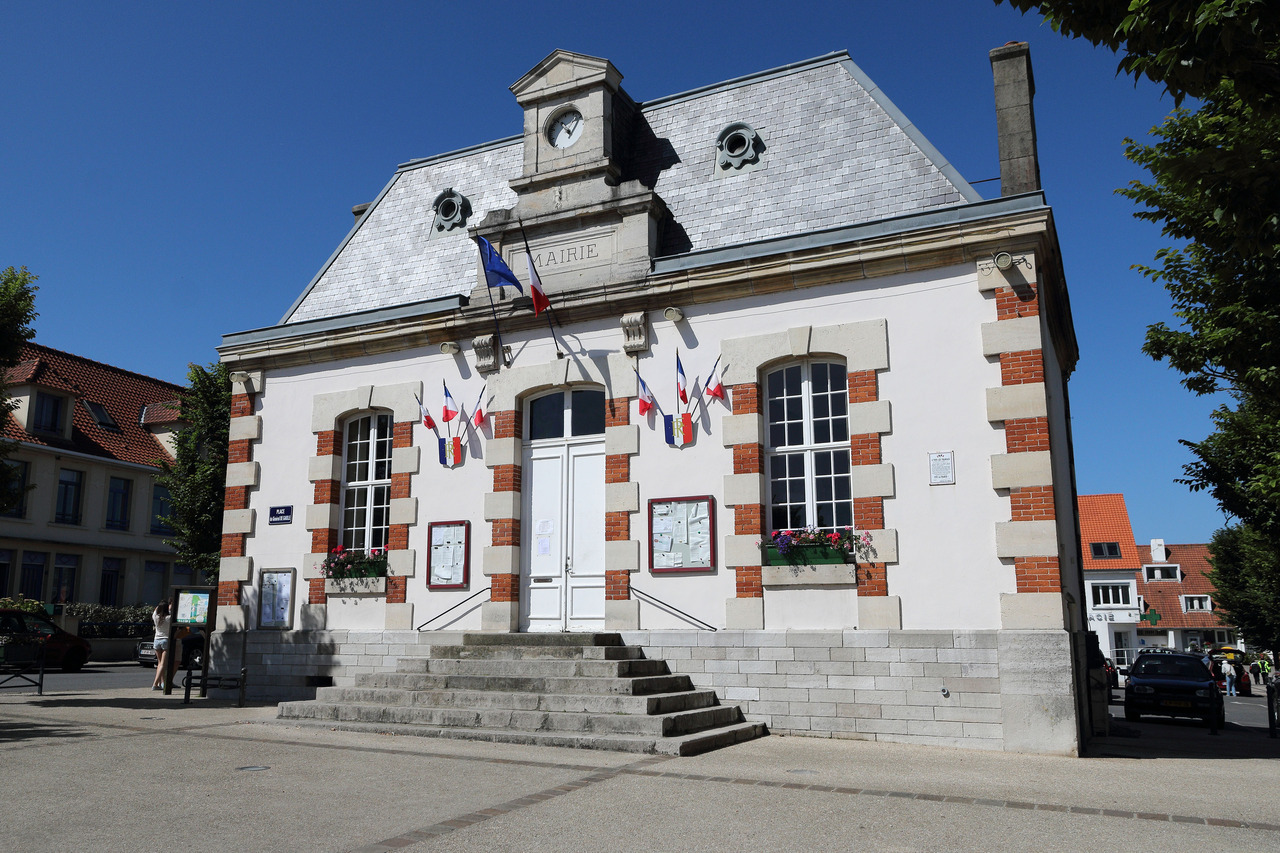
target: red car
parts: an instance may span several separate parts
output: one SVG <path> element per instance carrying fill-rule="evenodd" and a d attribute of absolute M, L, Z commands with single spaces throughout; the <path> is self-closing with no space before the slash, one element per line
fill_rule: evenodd
<path fill-rule="evenodd" d="M 12 635 L 35 634 L 45 638 L 45 668 L 60 667 L 63 671 L 72 672 L 80 670 L 90 657 L 91 647 L 87 641 L 60 628 L 45 615 L 7 608 L 0 610 L 0 634 Z"/>
<path fill-rule="evenodd" d="M 1242 696 L 1252 696 L 1252 684 L 1250 675 L 1247 667 L 1242 669 L 1241 673 L 1237 676 L 1235 685 L 1237 693 Z M 1215 675 L 1215 679 L 1218 687 L 1225 697 L 1226 693 L 1226 683 L 1225 674 L 1221 675 Z M 1223 667 L 1230 666 L 1230 663 L 1222 660 L 1221 665 Z M 1220 668 L 1215 667 L 1215 671 L 1220 671 Z"/>

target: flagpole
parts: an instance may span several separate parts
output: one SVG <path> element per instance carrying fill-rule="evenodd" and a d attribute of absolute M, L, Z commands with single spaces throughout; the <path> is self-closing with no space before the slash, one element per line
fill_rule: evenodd
<path fill-rule="evenodd" d="M 486 289 L 488 292 L 490 305 L 495 327 L 495 334 L 498 353 L 504 367 L 509 367 L 501 336 L 498 318 L 495 305 L 492 296 L 492 288 L 489 284 L 488 271 L 485 269 Z M 478 253 L 480 253 L 483 269 L 484 263 L 484 258 L 483 253 L 478 240 L 476 242 Z"/>
<path fill-rule="evenodd" d="M 547 301 L 548 313 L 547 322 L 557 353 L 558 358 L 563 358 L 564 356 L 560 349 L 556 338 L 552 321 L 552 317 L 554 314 L 554 308 L 549 299 Z M 531 268 L 533 267 L 532 255 L 525 230 L 523 227 L 522 221 L 518 219 L 518 224 Z M 530 281 L 530 285 L 531 291 L 534 284 Z"/>

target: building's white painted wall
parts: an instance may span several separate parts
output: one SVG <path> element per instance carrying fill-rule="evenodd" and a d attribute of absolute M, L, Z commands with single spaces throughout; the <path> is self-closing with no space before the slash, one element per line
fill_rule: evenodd
<path fill-rule="evenodd" d="M 771 333 L 793 327 L 886 319 L 891 367 L 880 374 L 880 398 L 891 401 L 893 429 L 883 437 L 883 461 L 895 465 L 896 495 L 885 500 L 885 525 L 898 531 L 900 561 L 889 567 L 890 594 L 902 596 L 903 628 L 999 628 L 999 593 L 1015 591 L 1013 569 L 995 557 L 994 524 L 1009 519 L 1009 501 L 991 488 L 990 455 L 1005 452 L 1003 433 L 986 419 L 985 389 L 1000 385 L 999 361 L 982 356 L 980 324 L 994 319 L 994 304 L 979 292 L 972 266 L 797 291 L 784 303 L 778 295 L 752 296 L 712 305 L 682 305 L 687 320 L 674 325 L 651 311 L 651 349 L 635 362 L 665 411 L 674 411 L 674 366 L 677 346 L 690 382 L 709 371 L 723 340 Z M 729 406 L 714 399 L 694 407 L 698 432 L 694 444 L 679 451 L 665 445 L 660 418 L 631 416 L 640 426 L 640 455 L 632 458 L 632 478 L 640 482 L 640 512 L 632 516 L 632 538 L 641 541 L 641 571 L 631 577 L 635 586 L 715 626 L 725 624 L 725 600 L 734 596 L 735 577 L 724 565 L 723 539 L 733 533 L 733 511 L 722 504 L 723 477 L 732 471 L 732 451 L 721 444 L 720 423 Z M 298 568 L 312 541 L 303 521 L 314 490 L 307 478 L 307 460 L 316 453 L 311 418 L 313 396 L 363 386 L 422 381 L 433 415 L 440 411 L 442 376 L 456 400 L 470 411 L 484 380 L 473 370 L 469 346 L 460 357 L 443 356 L 431 347 L 389 356 L 371 356 L 329 364 L 268 371 L 258 407 L 265 426 L 253 457 L 261 466 L 261 487 L 250 494 L 258 525 L 247 549 L 257 568 Z M 414 444 L 422 448 L 422 465 L 411 486 L 418 503 L 418 524 L 409 530 L 418 565 L 407 589 L 416 625 L 488 584 L 480 570 L 484 547 L 491 542 L 489 524 L 483 521 L 483 496 L 492 488 L 492 472 L 483 465 L 484 438 L 473 441 L 465 465 L 449 471 L 438 466 L 434 435 L 417 425 Z M 716 495 L 718 568 L 713 574 L 649 574 L 648 569 L 648 500 L 702 494 Z M 471 518 L 471 590 L 463 592 L 429 592 L 426 588 L 427 522 Z M 767 627 L 817 627 L 853 610 L 848 590 L 766 591 Z M 622 332 L 614 321 L 556 329 L 568 351 L 599 357 L 621 349 Z M 556 357 L 544 329 L 505 335 L 519 366 L 546 363 Z M 957 482 L 952 486 L 928 486 L 927 453 L 941 450 L 955 451 Z M 369 610 L 338 605 L 330 600 L 330 628 L 363 627 Z M 688 627 L 682 618 L 645 603 L 641 605 L 643 628 Z M 268 507 L 293 504 L 292 525 L 267 527 Z M 478 611 L 473 614 L 450 627 L 478 628 Z M 306 599 L 306 584 L 299 574 L 298 606 Z M 830 597 L 829 609 L 813 609 L 823 596 Z"/>

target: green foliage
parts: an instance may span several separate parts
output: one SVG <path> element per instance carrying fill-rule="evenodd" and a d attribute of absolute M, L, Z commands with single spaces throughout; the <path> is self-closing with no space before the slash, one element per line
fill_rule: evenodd
<path fill-rule="evenodd" d="M 220 555 L 231 394 L 229 370 L 224 364 L 212 363 L 207 368 L 191 363 L 188 373 L 189 385 L 181 399 L 181 416 L 186 425 L 175 434 L 175 460 L 162 462 L 158 481 L 169 489 L 173 513 L 165 519 L 173 531 L 173 537 L 165 542 L 177 550 L 177 560 L 201 572 L 208 583 L 216 581 Z"/>
<path fill-rule="evenodd" d="M 367 578 L 386 577 L 388 569 L 388 560 L 385 549 L 373 548 L 368 555 L 360 551 L 348 551 L 340 546 L 333 549 L 325 558 L 319 568 L 322 577 L 334 579 L 351 578 Z"/>
<path fill-rule="evenodd" d="M 45 614 L 44 606 L 39 601 L 26 598 L 20 594 L 15 598 L 10 598 L 6 597 L 0 598 L 0 609 L 16 609 L 27 612 Z"/>
<path fill-rule="evenodd" d="M 1214 598 L 1215 608 L 1224 624 L 1234 624 L 1251 643 L 1280 650 L 1280 559 L 1280 540 L 1266 536 L 1245 524 L 1222 528 L 1215 533 L 1210 545 L 1212 570 L 1209 575 L 1216 588 Z"/>
<path fill-rule="evenodd" d="M 33 283 L 39 278 L 23 267 L 18 270 L 11 266 L 0 272 L 0 424 L 16 406 L 8 395 L 4 380 L 6 371 L 18 363 L 23 345 L 34 337 L 35 331 L 31 324 L 37 316 L 35 309 L 35 294 L 38 289 Z M 22 497 L 20 480 L 15 469 L 8 465 L 0 464 L 0 511 L 8 511 L 16 507 Z M 0 429 L 0 463 L 16 449 L 17 444 L 4 438 Z"/>
<path fill-rule="evenodd" d="M 1205 98 L 1225 80 L 1235 81 L 1241 96 L 1251 103 L 1269 103 L 1273 109 L 1280 89 L 1280 5 L 1271 0 L 1061 0 L 1008 0 L 1008 4 L 1024 12 L 1035 10 L 1060 34 L 1084 39 L 1122 54 L 1117 71 L 1164 84 L 1179 105 L 1184 97 Z"/>
<path fill-rule="evenodd" d="M 140 604 L 124 606 L 117 606 L 78 602 L 64 605 L 63 611 L 66 615 L 75 617 L 88 622 L 101 622 L 124 623 L 144 622 L 148 625 L 152 625 L 152 616 L 155 604 Z"/>
<path fill-rule="evenodd" d="M 1158 267 L 1138 266 L 1146 276 L 1163 284 L 1173 298 L 1175 314 L 1184 323 L 1180 329 L 1157 323 L 1149 329 L 1144 351 L 1156 359 L 1165 359 L 1186 377 L 1183 384 L 1196 393 L 1209 393 L 1226 388 L 1280 402 L 1280 215 L 1280 115 L 1263 114 L 1243 104 L 1227 82 L 1195 113 L 1179 109 L 1152 132 L 1162 140 L 1151 146 L 1127 140 L 1126 156 L 1152 173 L 1150 183 L 1134 182 L 1120 192 L 1144 207 L 1137 217 L 1162 224 L 1164 235 L 1189 242 L 1182 248 L 1163 248 L 1157 255 Z"/>

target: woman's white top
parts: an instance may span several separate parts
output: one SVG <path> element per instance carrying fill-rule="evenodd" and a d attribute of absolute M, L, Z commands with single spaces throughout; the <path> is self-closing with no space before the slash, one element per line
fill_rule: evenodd
<path fill-rule="evenodd" d="M 160 617 L 158 613 L 153 612 L 153 621 L 156 628 L 154 640 L 167 639 L 169 635 L 172 617 L 168 615 Z"/>

